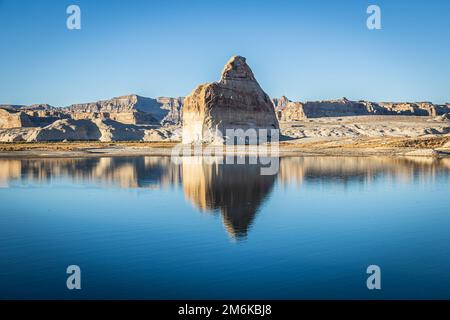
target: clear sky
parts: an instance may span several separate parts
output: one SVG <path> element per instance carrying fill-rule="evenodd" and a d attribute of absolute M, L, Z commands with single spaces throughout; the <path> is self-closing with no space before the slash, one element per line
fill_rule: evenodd
<path fill-rule="evenodd" d="M 436 103 L 450 102 L 450 1 L 357 0 L 311 1 L 291 0 L 229 0 L 225 1 L 177 0 L 112 0 L 50 1 L 0 0 L 0 103 L 28 104 L 47 103 L 57 106 L 93 101 L 133 93 L 149 97 L 164 96 L 183 96 L 189 94 L 198 84 L 218 80 L 224 64 L 234 54 L 245 56 L 263 89 L 272 97 L 285 95 L 294 100 L 317 100 L 343 97 L 376 101 L 432 101 Z M 371 3 L 381 6 L 382 30 L 368 30 L 366 26 L 367 8 Z M 66 25 L 66 7 L 75 3 L 81 7 L 81 30 L 67 30 Z"/>

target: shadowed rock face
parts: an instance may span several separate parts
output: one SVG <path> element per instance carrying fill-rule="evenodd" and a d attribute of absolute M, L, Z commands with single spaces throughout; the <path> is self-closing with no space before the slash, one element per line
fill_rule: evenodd
<path fill-rule="evenodd" d="M 64 108 L 65 111 L 71 114 L 72 118 L 77 119 L 91 119 L 97 117 L 109 119 L 125 124 L 179 124 L 181 120 L 182 98 L 175 98 L 161 97 L 156 99 L 143 97 L 136 95 L 128 95 L 106 100 L 82 104 L 77 104 Z"/>
<path fill-rule="evenodd" d="M 106 119 L 110 119 L 125 124 L 150 124 L 158 122 L 149 111 L 155 110 L 159 110 L 159 103 L 154 99 L 141 97 L 136 95 L 129 95 L 114 98 L 109 100 L 104 100 L 91 103 L 80 104 L 72 105 L 63 109 L 67 112 L 71 114 L 72 118 L 77 120 L 84 119 L 92 119 L 98 117 Z"/>
<path fill-rule="evenodd" d="M 0 105 L 0 129 L 20 128 L 31 127 L 44 127 L 58 120 L 66 119 L 81 120 L 94 120 L 98 119 L 115 121 L 123 124 L 136 125 L 178 125 L 181 123 L 182 107 L 182 102 L 183 98 L 160 97 L 155 99 L 143 97 L 136 95 L 128 95 L 89 103 L 77 104 L 62 108 L 57 108 L 44 104 L 27 106 L 25 105 Z"/>
<path fill-rule="evenodd" d="M 220 81 L 199 86 L 184 100 L 183 113 L 183 143 L 224 143 L 222 136 L 225 136 L 227 129 L 278 129 L 279 127 L 272 102 L 266 93 L 261 89 L 244 57 L 234 56 L 225 65 Z"/>
<path fill-rule="evenodd" d="M 0 128 L 8 129 L 12 128 L 23 127 L 32 127 L 31 122 L 29 118 L 24 112 L 12 110 L 10 109 L 0 109 Z"/>
<path fill-rule="evenodd" d="M 0 129 L 27 128 L 45 126 L 57 120 L 67 118 L 70 116 L 64 114 L 50 106 L 46 105 L 20 106 L 0 105 Z"/>
<path fill-rule="evenodd" d="M 181 120 L 182 108 L 182 98 L 161 97 L 156 99 L 142 97 L 135 95 L 130 95 L 89 103 L 72 105 L 64 108 L 57 108 L 47 105 L 34 105 L 30 106 L 14 105 L 0 105 L 0 142 L 35 141 L 92 140 L 107 141 L 158 141 L 172 139 L 179 141 L 181 128 L 178 128 Z"/>

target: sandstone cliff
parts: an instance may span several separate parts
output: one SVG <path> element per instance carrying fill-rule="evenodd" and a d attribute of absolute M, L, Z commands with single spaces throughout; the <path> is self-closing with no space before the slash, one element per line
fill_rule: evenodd
<path fill-rule="evenodd" d="M 150 111 L 159 108 L 156 100 L 135 95 L 129 95 L 114 98 L 109 100 L 104 100 L 91 103 L 79 104 L 72 105 L 63 109 L 63 110 L 71 115 L 75 120 L 99 118 L 104 119 L 109 119 L 126 124 L 154 124 L 158 122 L 152 115 Z"/>
<path fill-rule="evenodd" d="M 273 99 L 277 116 L 280 121 L 286 121 L 286 122 L 303 120 L 311 118 L 336 117 L 374 115 L 402 115 L 425 116 L 435 116 L 444 114 L 450 112 L 450 105 L 438 105 L 428 102 L 406 103 L 378 102 L 360 101 L 351 101 L 345 98 L 334 100 L 323 101 L 293 102 L 283 96 L 281 99 Z"/>
<path fill-rule="evenodd" d="M 44 110 L 21 108 L 14 109 L 10 108 L 0 108 L 0 129 L 24 128 L 29 127 L 35 127 L 44 126 L 49 124 L 59 119 L 68 118 L 69 116 L 62 113 L 58 111 Z"/>
<path fill-rule="evenodd" d="M 244 57 L 234 56 L 225 65 L 220 81 L 199 86 L 184 100 L 183 115 L 183 143 L 223 143 L 226 138 L 226 129 L 241 129 L 245 130 L 250 128 L 261 129 L 279 129 L 272 102 L 267 94 L 261 89 Z"/>
<path fill-rule="evenodd" d="M 21 141 L 50 141 L 83 140 L 118 141 L 128 140 L 147 141 L 178 140 L 181 135 L 177 127 L 180 125 L 182 112 L 182 98 L 163 97 L 155 99 L 142 97 L 137 95 L 130 95 L 99 101 L 93 103 L 77 104 L 62 108 L 56 108 L 45 104 L 28 106 L 22 105 L 0 105 L 0 141 L 6 142 Z"/>
<path fill-rule="evenodd" d="M 152 112 L 154 115 L 162 125 L 181 125 L 182 121 L 183 102 L 184 98 L 182 97 L 175 98 L 165 97 L 160 97 L 156 99 L 159 105 L 160 111 L 158 114 Z"/>
<path fill-rule="evenodd" d="M 83 119 L 100 118 L 109 119 L 126 124 L 179 124 L 181 120 L 182 98 L 169 98 L 163 97 L 155 99 L 143 97 L 138 95 L 129 95 L 90 103 L 72 105 L 62 109 L 71 115 L 73 119 Z"/>
<path fill-rule="evenodd" d="M 0 128 L 8 129 L 22 127 L 31 127 L 32 125 L 30 120 L 28 116 L 23 112 L 10 109 L 0 109 Z"/>

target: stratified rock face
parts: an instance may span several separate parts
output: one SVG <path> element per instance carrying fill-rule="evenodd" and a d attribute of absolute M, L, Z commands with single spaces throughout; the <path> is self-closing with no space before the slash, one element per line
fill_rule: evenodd
<path fill-rule="evenodd" d="M 99 113 L 104 112 L 117 113 L 124 112 L 145 111 L 153 106 L 155 99 L 146 98 L 135 95 L 128 95 L 126 96 L 117 97 L 107 100 L 103 100 L 91 103 L 75 104 L 65 108 L 64 109 L 71 112 L 86 113 Z"/>
<path fill-rule="evenodd" d="M 29 141 L 59 141 L 70 140 L 74 141 L 89 140 L 98 140 L 101 136 L 100 130 L 98 128 L 95 124 L 88 120 L 82 120 L 65 119 L 61 120 L 58 120 L 51 124 L 43 128 L 39 128 L 34 130 L 31 135 L 26 139 Z"/>
<path fill-rule="evenodd" d="M 274 98 L 273 101 L 274 106 L 276 110 L 283 110 L 290 102 L 291 104 L 291 100 L 289 100 L 286 96 L 282 96 L 281 98 Z"/>
<path fill-rule="evenodd" d="M 275 108 L 277 116 L 280 121 L 296 121 L 313 118 L 332 117 L 358 116 L 371 115 L 403 115 L 426 116 L 435 116 L 444 114 L 450 112 L 450 108 L 445 105 L 436 105 L 429 102 L 405 103 L 400 103 L 380 102 L 380 103 L 365 101 L 351 101 L 345 98 L 335 100 L 304 102 L 293 102 L 285 97 L 278 99 L 274 99 Z"/>
<path fill-rule="evenodd" d="M 77 141 L 88 140 L 111 141 L 177 141 L 181 140 L 180 125 L 182 110 L 182 98 L 146 98 L 134 95 L 130 95 L 91 103 L 74 105 L 63 108 L 55 108 L 48 105 L 34 105 L 30 106 L 18 105 L 0 105 L 0 142 L 29 141 Z"/>
<path fill-rule="evenodd" d="M 194 143 L 223 143 L 227 129 L 275 129 L 279 128 L 272 101 L 259 85 L 245 59 L 239 56 L 234 56 L 226 64 L 220 81 L 199 86 L 184 100 L 183 111 L 183 143 L 187 144 Z"/>
<path fill-rule="evenodd" d="M 48 111 L 56 109 L 54 107 L 47 104 L 43 104 L 25 105 L 18 105 L 4 104 L 0 104 L 0 109 L 3 109 L 11 111 Z"/>
<path fill-rule="evenodd" d="M 37 105 L 28 106 L 22 105 L 0 105 L 0 129 L 24 128 L 31 127 L 45 126 L 59 119 L 68 117 L 68 115 L 64 115 L 62 112 L 51 106 L 46 104 L 41 104 Z"/>
<path fill-rule="evenodd" d="M 341 98 L 343 99 L 327 101 L 309 102 L 302 104 L 303 112 L 307 118 L 333 117 L 340 116 L 350 116 L 369 115 L 370 113 L 366 104 L 362 102 L 351 101 L 345 98 Z"/>
<path fill-rule="evenodd" d="M 76 120 L 100 118 L 113 120 L 125 124 L 154 124 L 158 121 L 152 116 L 152 110 L 159 110 L 159 104 L 155 99 L 147 98 L 136 95 L 130 95 L 113 98 L 109 100 L 104 100 L 96 102 L 90 103 L 72 105 L 63 109 L 70 114 L 72 118 Z"/>
<path fill-rule="evenodd" d="M 175 125 L 180 124 L 181 120 L 182 104 L 182 98 L 171 98 L 161 97 L 156 99 L 143 97 L 136 95 L 128 95 L 106 100 L 90 103 L 72 105 L 63 109 L 70 114 L 72 118 L 77 120 L 86 119 L 100 118 L 113 120 L 125 124 L 157 124 L 166 125 L 164 124 Z"/>
<path fill-rule="evenodd" d="M 306 119 L 306 116 L 303 108 L 303 104 L 299 102 L 293 102 L 284 96 L 279 99 L 273 99 L 275 110 L 278 120 L 283 121 L 298 121 Z"/>
<path fill-rule="evenodd" d="M 166 97 L 160 97 L 156 99 L 159 104 L 160 112 L 152 111 L 152 113 L 156 119 L 160 122 L 161 125 L 180 125 L 182 121 L 183 97 L 174 98 Z"/>
<path fill-rule="evenodd" d="M 405 103 L 400 103 L 380 102 L 379 107 L 385 110 L 385 114 L 400 115 L 405 115 L 428 116 L 434 116 L 441 115 L 445 113 L 450 111 L 445 105 L 436 105 L 429 102 Z"/>
<path fill-rule="evenodd" d="M 0 109 L 0 128 L 5 129 L 17 128 L 26 127 L 31 127 L 32 125 L 30 120 L 28 116 L 24 112 L 11 109 Z"/>

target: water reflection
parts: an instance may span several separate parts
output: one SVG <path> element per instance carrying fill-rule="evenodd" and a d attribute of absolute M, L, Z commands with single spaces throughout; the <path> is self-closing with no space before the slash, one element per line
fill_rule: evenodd
<path fill-rule="evenodd" d="M 55 179 L 67 178 L 76 183 L 96 183 L 123 188 L 161 188 L 171 186 L 181 186 L 185 196 L 195 207 L 204 212 L 220 212 L 224 225 L 231 236 L 238 239 L 245 238 L 258 211 L 269 196 L 276 182 L 282 185 L 293 184 L 300 186 L 306 183 L 332 182 L 345 185 L 349 183 L 370 184 L 380 177 L 408 183 L 429 179 L 434 179 L 438 176 L 448 178 L 450 170 L 450 159 L 415 158 L 355 157 L 288 157 L 280 159 L 280 170 L 277 176 L 261 176 L 259 165 L 220 164 L 220 161 L 200 158 L 184 158 L 181 164 L 174 164 L 169 157 L 104 157 L 104 158 L 62 159 L 0 159 L 0 187 L 7 187 L 14 183 L 25 183 L 29 182 L 48 183 Z"/>
<path fill-rule="evenodd" d="M 182 163 L 183 189 L 186 197 L 202 211 L 214 211 L 219 210 L 222 214 L 224 225 L 231 236 L 238 239 L 246 237 L 249 228 L 255 216 L 263 201 L 270 193 L 275 181 L 275 176 L 260 175 L 261 166 L 257 164 L 247 164 L 251 161 L 246 160 L 247 165 L 233 164 L 221 164 L 219 160 L 217 162 L 197 157 L 198 158 L 184 158 Z"/>

